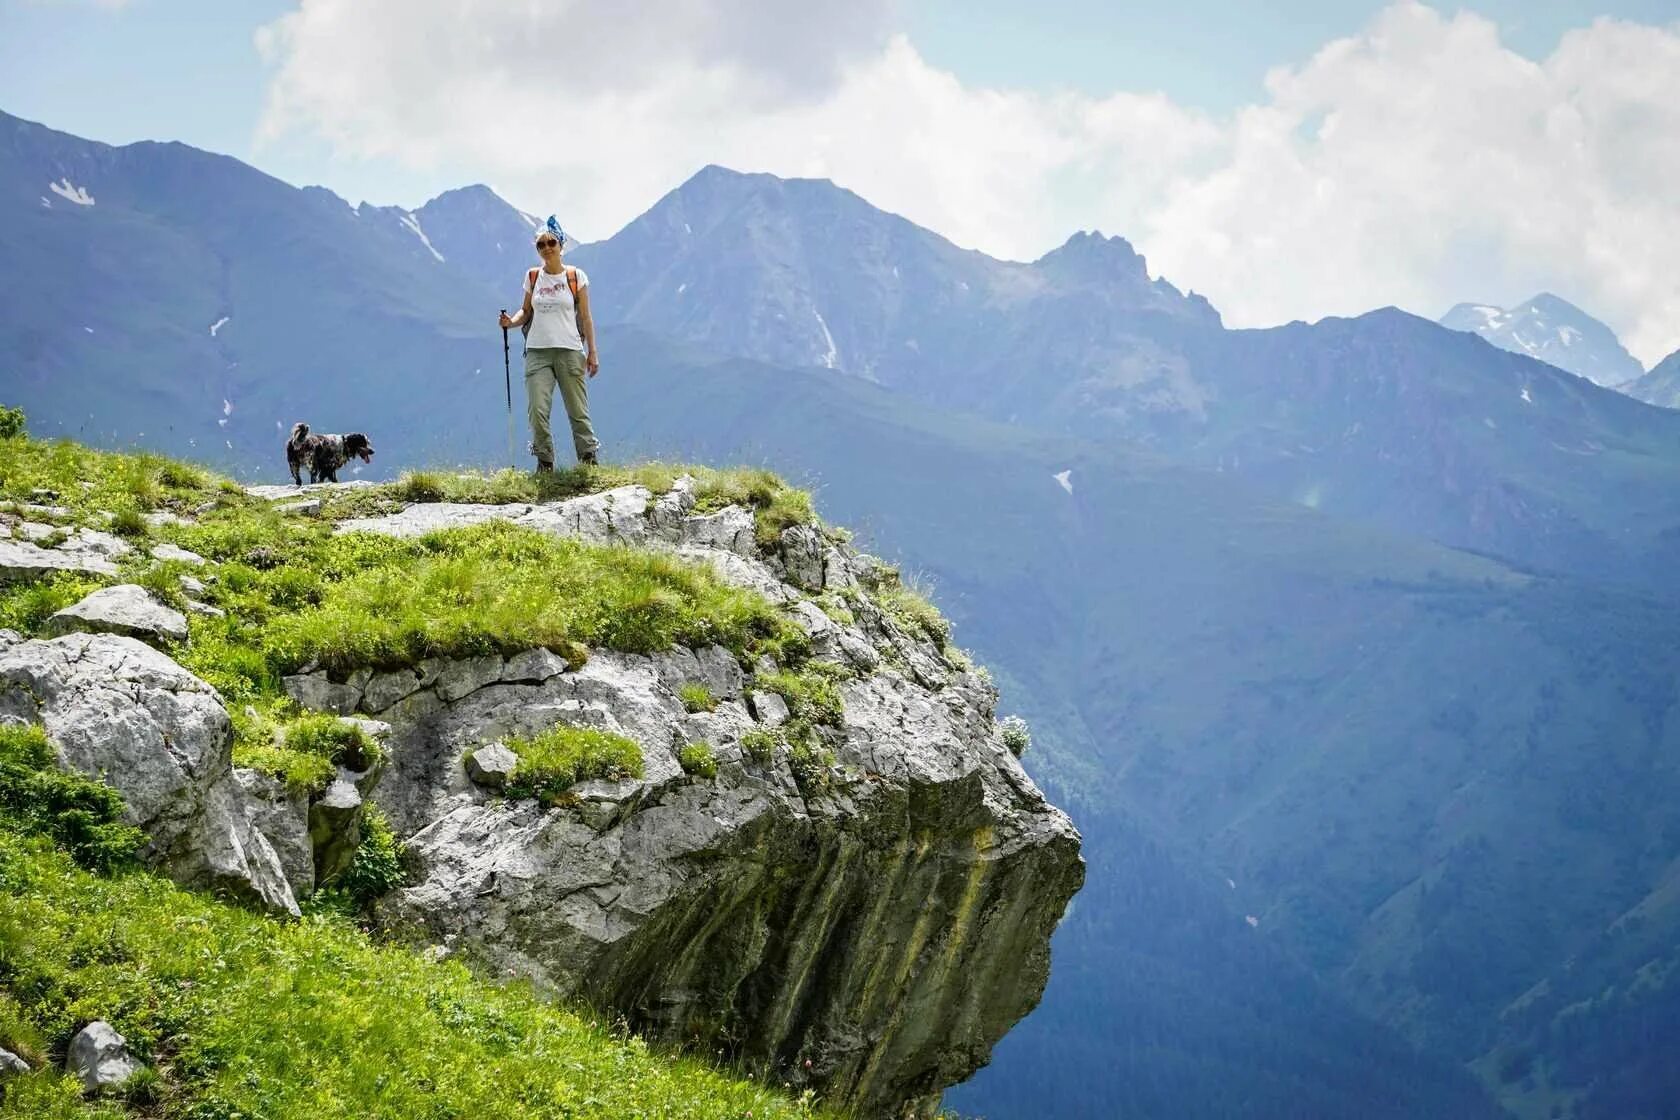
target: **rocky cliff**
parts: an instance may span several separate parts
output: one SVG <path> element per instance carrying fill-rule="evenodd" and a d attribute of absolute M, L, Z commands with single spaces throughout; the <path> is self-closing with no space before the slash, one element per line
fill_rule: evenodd
<path fill-rule="evenodd" d="M 152 836 L 151 859 L 183 882 L 229 891 L 270 909 L 289 913 L 353 848 L 363 797 L 377 801 L 408 848 L 409 884 L 380 898 L 374 913 L 385 930 L 609 1011 L 649 1036 L 727 1059 L 870 1117 L 931 1115 L 942 1090 L 984 1065 L 995 1042 L 1038 1001 L 1047 977 L 1049 936 L 1083 877 L 1078 833 L 1023 772 L 993 716 L 996 694 L 987 677 L 891 599 L 893 572 L 812 524 L 794 524 L 768 540 L 744 507 L 697 512 L 693 480 L 684 478 L 662 495 L 633 485 L 550 503 L 412 504 L 382 516 L 342 521 L 336 530 L 407 537 L 499 519 L 548 534 L 670 554 L 764 597 L 803 632 L 800 677 L 763 653 L 752 663 L 720 645 L 679 646 L 651 654 L 549 649 L 427 661 L 391 671 L 301 669 L 283 682 L 299 704 L 344 715 L 384 742 L 382 767 L 348 770 L 306 796 L 229 761 L 229 717 L 214 689 L 135 637 L 81 633 L 0 643 L 0 719 L 43 723 L 62 764 L 105 776 L 127 795 L 131 818 Z M 553 728 L 595 728 L 636 745 L 640 776 L 583 781 L 539 800 L 505 782 L 520 745 Z"/>

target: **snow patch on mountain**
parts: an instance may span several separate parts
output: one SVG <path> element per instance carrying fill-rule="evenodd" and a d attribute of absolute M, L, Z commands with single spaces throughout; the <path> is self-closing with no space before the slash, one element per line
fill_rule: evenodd
<path fill-rule="evenodd" d="M 216 337 L 219 331 L 229 320 L 229 316 L 223 316 L 210 326 L 209 332 L 212 337 Z"/>
<path fill-rule="evenodd" d="M 826 352 L 821 359 L 824 366 L 831 369 L 836 368 L 838 355 L 836 344 L 825 320 L 820 312 L 813 308 L 817 322 L 822 332 L 826 347 Z"/>
<path fill-rule="evenodd" d="M 1067 469 L 1056 473 L 1052 476 L 1057 483 L 1069 494 L 1073 494 L 1073 487 L 1071 481 L 1071 469 Z"/>
<path fill-rule="evenodd" d="M 95 200 L 84 187 L 72 184 L 68 177 L 62 177 L 59 181 L 49 183 L 49 189 L 54 193 L 77 205 L 90 207 L 95 205 Z"/>
<path fill-rule="evenodd" d="M 444 256 L 436 250 L 423 230 L 414 214 L 408 213 L 400 216 L 399 221 L 413 232 L 436 260 L 441 263 L 445 261 Z"/>

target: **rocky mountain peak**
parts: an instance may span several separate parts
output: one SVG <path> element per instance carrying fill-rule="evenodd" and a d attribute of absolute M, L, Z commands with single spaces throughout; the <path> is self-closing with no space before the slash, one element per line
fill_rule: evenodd
<path fill-rule="evenodd" d="M 1530 356 L 1602 385 L 1618 388 L 1642 376 L 1643 366 L 1627 352 L 1611 328 L 1566 299 L 1549 292 L 1542 292 L 1510 310 L 1489 304 L 1460 303 L 1443 315 L 1438 323 L 1451 329 L 1475 333 L 1502 349 Z"/>

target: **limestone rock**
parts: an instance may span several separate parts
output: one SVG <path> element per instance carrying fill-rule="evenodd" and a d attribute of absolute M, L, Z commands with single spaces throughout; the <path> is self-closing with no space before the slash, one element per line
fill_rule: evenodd
<path fill-rule="evenodd" d="M 819 532 L 810 525 L 794 525 L 784 530 L 781 537 L 784 564 L 788 581 L 807 591 L 820 591 L 824 588 L 825 548 Z"/>
<path fill-rule="evenodd" d="M 56 572 L 81 572 L 98 575 L 116 575 L 117 566 L 103 555 L 84 551 L 72 551 L 60 548 L 47 549 L 26 541 L 11 539 L 0 539 L 0 580 L 15 581 L 32 581 Z"/>
<path fill-rule="evenodd" d="M 545 648 L 539 648 L 526 651 L 508 658 L 503 667 L 499 679 L 503 681 L 538 683 L 567 670 L 568 664 L 565 659 Z"/>
<path fill-rule="evenodd" d="M 638 543 L 644 541 L 650 532 L 646 516 L 653 495 L 646 487 L 635 485 L 612 489 L 534 508 L 517 518 L 518 523 L 531 526 L 554 535 L 600 543 L 613 542 Z"/>
<path fill-rule="evenodd" d="M 309 801 L 307 793 L 290 791 L 283 782 L 269 775 L 247 768 L 235 768 L 232 774 L 245 795 L 246 812 L 253 826 L 265 836 L 274 850 L 284 876 L 294 896 L 302 899 L 313 892 L 315 883 L 313 847 L 309 831 Z"/>
<path fill-rule="evenodd" d="M 457 700 L 476 690 L 501 679 L 503 671 L 503 659 L 495 655 L 450 662 L 437 679 L 435 689 L 439 698 L 447 702 Z"/>
<path fill-rule="evenodd" d="M 231 723 L 214 690 L 161 652 L 126 636 L 76 633 L 52 639 L 0 644 L 0 722 L 42 723 L 61 766 L 104 779 L 124 795 L 126 818 L 149 836 L 143 856 L 183 885 L 221 889 L 275 911 L 297 913 L 296 903 L 275 850 L 252 822 L 230 764 Z"/>
<path fill-rule="evenodd" d="M 729 506 L 715 513 L 685 518 L 682 531 L 685 544 L 695 547 L 720 550 L 742 556 L 751 557 L 757 554 L 754 519 L 751 512 L 739 506 Z"/>
<path fill-rule="evenodd" d="M 346 715 L 356 711 L 362 700 L 362 689 L 350 683 L 333 682 L 325 671 L 289 675 L 282 678 L 282 685 L 288 696 L 305 708 Z"/>
<path fill-rule="evenodd" d="M 98 590 L 50 617 L 43 628 L 47 634 L 56 635 L 77 631 L 121 634 L 154 643 L 187 640 L 188 632 L 185 616 L 159 601 L 144 588 L 134 584 L 121 584 Z"/>
<path fill-rule="evenodd" d="M 30 1073 L 30 1067 L 23 1059 L 7 1050 L 0 1048 L 0 1078 L 10 1075 Z"/>
<path fill-rule="evenodd" d="M 175 561 L 198 565 L 202 565 L 207 562 L 201 555 L 167 542 L 161 542 L 151 546 L 151 554 L 154 559 L 161 561 Z"/>
<path fill-rule="evenodd" d="M 467 756 L 466 765 L 468 773 L 472 780 L 479 785 L 495 789 L 505 788 L 517 765 L 517 755 L 502 743 L 497 742 L 478 748 Z"/>
<path fill-rule="evenodd" d="M 286 515 L 297 516 L 318 516 L 321 512 L 323 505 L 323 500 L 319 498 L 312 498 L 285 503 L 275 506 L 276 512 Z"/>
<path fill-rule="evenodd" d="M 470 526 L 497 519 L 514 520 L 531 510 L 531 506 L 524 504 L 484 504 L 436 502 L 412 504 L 398 512 L 381 517 L 349 519 L 338 524 L 335 533 L 370 532 L 401 538 L 422 536 L 433 531 Z"/>
<path fill-rule="evenodd" d="M 749 695 L 751 710 L 759 722 L 767 726 L 776 727 L 786 722 L 790 714 L 788 706 L 784 698 L 775 692 L 753 690 Z"/>
<path fill-rule="evenodd" d="M 360 824 L 364 801 L 355 779 L 342 771 L 325 792 L 309 805 L 309 837 L 312 845 L 316 883 L 327 883 L 341 874 L 349 867 L 360 841 Z"/>
<path fill-rule="evenodd" d="M 940 1091 L 982 1065 L 996 1040 L 1037 1002 L 1048 973 L 1048 940 L 1083 875 L 1077 831 L 1044 798 L 993 732 L 994 691 L 977 675 L 952 672 L 937 693 L 890 669 L 845 686 L 845 726 L 829 734 L 838 765 L 801 785 L 781 751 L 768 766 L 742 764 L 739 735 L 754 726 L 740 702 L 726 699 L 715 712 L 685 713 L 673 691 L 718 656 L 679 649 L 651 658 L 596 651 L 584 668 L 536 682 L 496 682 L 448 703 L 392 709 L 391 768 L 374 794 L 407 844 L 419 877 L 378 904 L 383 925 L 612 1011 L 657 1039 L 705 1044 L 864 1116 L 929 1115 Z M 557 724 L 605 726 L 637 741 L 645 759 L 642 780 L 580 782 L 554 809 L 483 789 L 460 761 L 469 749 L 494 763 L 497 741 Z M 720 764 L 716 781 L 696 782 L 684 777 L 674 752 L 686 742 L 709 742 Z"/>
<path fill-rule="evenodd" d="M 67 1054 L 66 1071 L 79 1079 L 85 1092 L 92 1093 L 104 1088 L 121 1085 L 143 1066 L 128 1053 L 125 1039 L 103 1020 L 96 1020 L 85 1027 L 72 1038 Z"/>

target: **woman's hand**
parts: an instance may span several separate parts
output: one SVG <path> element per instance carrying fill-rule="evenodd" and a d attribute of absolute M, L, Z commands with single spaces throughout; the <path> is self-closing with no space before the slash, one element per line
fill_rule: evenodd
<path fill-rule="evenodd" d="M 508 329 L 517 325 L 514 319 L 504 310 L 499 314 L 499 325 L 504 329 Z"/>
<path fill-rule="evenodd" d="M 586 363 L 588 376 L 592 378 L 596 376 L 599 370 L 599 358 L 597 353 L 593 349 L 588 354 Z"/>

